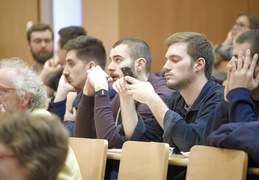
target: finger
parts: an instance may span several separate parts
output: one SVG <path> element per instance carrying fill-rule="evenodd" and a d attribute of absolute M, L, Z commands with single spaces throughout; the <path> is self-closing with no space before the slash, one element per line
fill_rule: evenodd
<path fill-rule="evenodd" d="M 236 61 L 232 61 L 230 71 L 232 72 L 237 70 L 237 67 L 238 59 L 234 60 Z"/>
<path fill-rule="evenodd" d="M 124 81 L 123 78 L 119 78 L 121 79 L 117 79 L 113 84 L 113 89 L 117 92 L 122 92 L 123 91 L 121 83 L 123 83 L 120 81 Z"/>
<path fill-rule="evenodd" d="M 113 81 L 114 80 L 110 77 L 108 77 L 107 81 L 108 79 L 108 83 L 112 83 Z"/>
<path fill-rule="evenodd" d="M 226 67 L 227 71 L 229 68 L 232 68 L 232 63 L 236 61 L 237 60 L 235 56 L 232 56 L 231 60 L 227 63 Z"/>
<path fill-rule="evenodd" d="M 251 56 L 250 54 L 250 50 L 248 49 L 247 48 L 246 52 L 244 64 L 244 69 L 248 69 L 250 65 L 251 62 L 250 57 L 251 59 L 250 55 Z"/>
<path fill-rule="evenodd" d="M 139 82 L 138 81 L 138 80 L 134 78 L 129 76 L 126 76 L 124 77 L 126 81 L 130 82 L 131 84 Z"/>
<path fill-rule="evenodd" d="M 237 65 L 236 69 L 241 69 L 242 68 L 243 60 L 243 54 L 241 50 L 238 55 L 238 59 L 236 65 Z"/>
<path fill-rule="evenodd" d="M 259 82 L 259 73 L 256 73 L 258 74 L 254 76 L 256 76 L 255 79 L 255 83 L 257 86 L 258 88 Z"/>
<path fill-rule="evenodd" d="M 248 70 L 252 71 L 253 75 L 257 64 L 258 56 L 258 54 L 255 54 L 253 57 L 250 67 L 250 69 Z"/>

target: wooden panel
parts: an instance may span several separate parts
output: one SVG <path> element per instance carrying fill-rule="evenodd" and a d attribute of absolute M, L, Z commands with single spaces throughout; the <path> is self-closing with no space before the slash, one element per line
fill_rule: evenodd
<path fill-rule="evenodd" d="M 248 11 L 249 13 L 254 15 L 259 16 L 259 0 L 248 0 Z"/>
<path fill-rule="evenodd" d="M 219 43 L 223 41 L 229 29 L 239 13 L 243 12 L 247 12 L 247 0 L 217 0 L 212 1 L 204 0 L 163 0 L 159 1 L 155 0 L 121 0 L 119 4 L 119 38 L 135 36 L 144 40 L 149 44 L 153 55 L 153 64 L 151 69 L 154 73 L 160 71 L 164 64 L 164 55 L 167 49 L 163 44 L 167 37 L 174 33 L 184 31 L 192 31 L 204 33 L 213 43 Z"/>
<path fill-rule="evenodd" d="M 108 59 L 109 55 L 109 54 L 113 44 L 118 40 L 118 33 L 119 35 L 118 28 L 118 0 L 82 0 L 83 13 L 82 22 L 84 28 L 86 29 L 89 36 L 92 36 L 102 40 L 106 50 L 107 56 Z M 109 62 L 110 61 L 107 61 L 107 66 Z"/>
<path fill-rule="evenodd" d="M 0 13 L 0 39 L 1 37 L 0 46 L 0 59 L 10 57 L 15 57 L 13 56 L 19 57 L 31 64 L 33 61 L 32 57 L 27 45 L 26 34 L 26 23 L 29 21 L 38 22 L 39 18 L 39 4 L 38 0 L 28 0 L 24 1 L 18 0 L 1 0 L 0 3 L 1 10 Z"/>

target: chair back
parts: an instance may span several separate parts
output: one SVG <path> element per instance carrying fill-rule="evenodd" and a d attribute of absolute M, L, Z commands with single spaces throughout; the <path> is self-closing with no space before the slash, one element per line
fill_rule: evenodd
<path fill-rule="evenodd" d="M 73 150 L 78 162 L 83 180 L 103 180 L 105 172 L 107 156 L 108 142 L 107 140 L 100 139 L 80 138 L 70 137 L 69 139 L 69 143 L 71 147 Z"/>
<path fill-rule="evenodd" d="M 121 158 L 120 162 L 118 179 L 121 180 L 165 180 L 167 175 L 168 163 L 169 149 L 169 145 L 166 143 L 146 142 L 132 141 L 128 141 L 123 144 Z"/>
<path fill-rule="evenodd" d="M 246 178 L 248 163 L 248 157 L 246 152 L 239 150 L 228 149 L 213 147 L 198 145 L 192 147 L 190 153 L 189 162 L 187 168 L 186 180 L 241 180 L 245 180 Z"/>

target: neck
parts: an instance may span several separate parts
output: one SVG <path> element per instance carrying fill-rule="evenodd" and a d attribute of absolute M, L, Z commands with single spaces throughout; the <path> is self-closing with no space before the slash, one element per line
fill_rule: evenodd
<path fill-rule="evenodd" d="M 184 89 L 180 91 L 180 93 L 184 99 L 188 107 L 191 107 L 192 106 L 194 102 L 197 98 L 205 84 L 207 83 L 208 79 L 206 77 L 202 78 L 199 77 L 197 78 L 190 84 Z"/>
<path fill-rule="evenodd" d="M 136 75 L 136 79 L 137 79 L 144 82 L 147 81 L 150 75 L 150 73 L 147 73 L 143 71 L 142 71 L 137 74 Z"/>
<path fill-rule="evenodd" d="M 40 74 L 43 68 L 44 64 L 43 64 L 36 62 L 32 65 L 32 69 L 38 74 Z"/>

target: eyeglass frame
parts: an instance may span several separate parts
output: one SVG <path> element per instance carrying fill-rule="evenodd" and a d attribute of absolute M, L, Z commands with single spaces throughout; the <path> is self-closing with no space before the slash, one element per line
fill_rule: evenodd
<path fill-rule="evenodd" d="M 247 26 L 241 23 L 239 23 L 235 22 L 235 24 L 234 22 L 232 26 L 234 26 L 232 27 L 237 26 L 238 28 L 242 28 L 247 27 L 251 29 L 253 28 L 251 26 Z"/>
<path fill-rule="evenodd" d="M 0 95 L 3 95 L 7 92 L 11 90 L 16 90 L 16 88 L 10 88 L 0 87 Z"/>
<path fill-rule="evenodd" d="M 16 158 L 17 156 L 13 154 L 0 154 L 0 159 L 5 158 Z"/>

